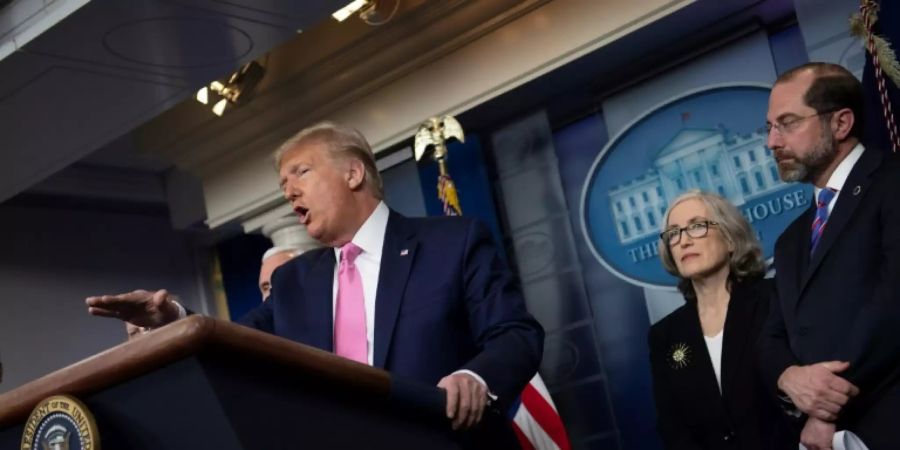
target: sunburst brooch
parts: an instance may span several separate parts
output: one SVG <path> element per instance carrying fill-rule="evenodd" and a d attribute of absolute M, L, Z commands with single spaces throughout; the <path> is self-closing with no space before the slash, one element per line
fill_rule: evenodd
<path fill-rule="evenodd" d="M 684 343 L 678 343 L 672 346 L 671 354 L 669 360 L 670 366 L 674 369 L 681 369 L 685 367 L 689 364 L 691 356 L 691 349 Z"/>

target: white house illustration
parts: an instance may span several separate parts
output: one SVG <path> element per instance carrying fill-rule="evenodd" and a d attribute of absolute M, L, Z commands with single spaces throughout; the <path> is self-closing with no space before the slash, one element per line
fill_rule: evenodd
<path fill-rule="evenodd" d="M 697 129 L 687 128 L 679 131 L 658 153 L 652 165 L 644 174 L 609 190 L 610 206 L 620 243 L 627 244 L 659 233 L 668 202 L 686 190 L 695 189 L 719 193 L 738 206 L 776 190 L 786 184 L 779 179 L 775 161 L 770 152 L 765 146 L 766 136 L 760 132 L 743 135 L 732 133 L 725 129 Z"/>

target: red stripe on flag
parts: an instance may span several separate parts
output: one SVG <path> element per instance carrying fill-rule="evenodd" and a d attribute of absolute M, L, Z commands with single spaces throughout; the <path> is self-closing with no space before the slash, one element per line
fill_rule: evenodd
<path fill-rule="evenodd" d="M 512 422 L 512 427 L 520 444 L 521 450 L 536 450 L 528 438 L 521 430 L 519 426 L 514 422 Z"/>
<path fill-rule="evenodd" d="M 522 405 L 532 416 L 541 427 L 551 438 L 561 450 L 570 450 L 570 444 L 566 432 L 559 415 L 550 405 L 544 397 L 529 383 L 522 393 Z"/>

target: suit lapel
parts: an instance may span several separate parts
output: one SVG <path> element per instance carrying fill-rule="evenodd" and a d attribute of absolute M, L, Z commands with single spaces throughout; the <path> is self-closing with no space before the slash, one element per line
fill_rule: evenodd
<path fill-rule="evenodd" d="M 869 150 L 863 152 L 844 184 L 836 203 L 827 221 L 820 241 L 815 251 L 811 256 L 810 262 L 801 284 L 801 293 L 804 288 L 842 231 L 848 224 L 854 212 L 867 192 L 869 187 L 873 180 L 870 176 L 880 165 L 883 155 L 878 151 Z"/>
<path fill-rule="evenodd" d="M 326 351 L 333 352 L 333 291 L 335 260 L 334 250 L 327 247 L 308 274 L 304 283 L 308 293 L 308 310 L 315 325 L 309 328 L 309 344 Z"/>
<path fill-rule="evenodd" d="M 794 222 L 785 230 L 784 235 L 780 240 L 778 253 L 775 258 L 775 265 L 777 274 L 776 278 L 780 291 L 782 301 L 792 308 L 799 297 L 800 289 L 809 262 L 810 230 L 814 214 L 815 206 L 813 200 L 813 205 L 809 208 Z"/>
<path fill-rule="evenodd" d="M 414 231 L 408 220 L 397 213 L 391 211 L 388 221 L 382 253 L 376 298 L 373 365 L 380 368 L 384 368 L 389 350 L 391 346 L 391 340 L 408 280 L 411 267 L 416 254 L 417 244 Z"/>

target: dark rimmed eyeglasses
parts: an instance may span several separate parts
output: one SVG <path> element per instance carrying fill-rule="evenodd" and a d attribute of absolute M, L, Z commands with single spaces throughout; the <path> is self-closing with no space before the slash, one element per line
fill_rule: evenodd
<path fill-rule="evenodd" d="M 662 232 L 659 236 L 661 240 L 671 246 L 676 245 L 680 242 L 681 238 L 682 232 L 687 232 L 688 236 L 695 239 L 706 237 L 709 230 L 709 226 L 718 226 L 718 223 L 713 221 L 699 221 L 691 223 L 684 227 L 680 227 L 674 226 Z"/>

